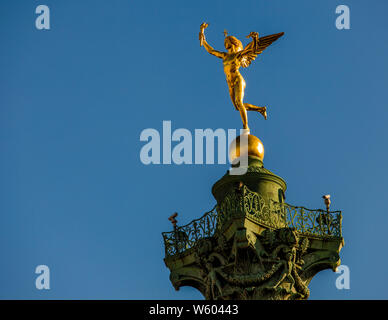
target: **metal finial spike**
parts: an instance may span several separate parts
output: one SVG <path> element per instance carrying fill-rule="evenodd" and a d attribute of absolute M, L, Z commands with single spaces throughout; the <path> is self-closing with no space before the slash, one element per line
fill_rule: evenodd
<path fill-rule="evenodd" d="M 324 204 L 325 202 L 327 212 L 329 212 L 330 208 L 331 201 L 330 197 L 331 197 L 328 193 L 327 195 L 323 195 L 322 197 L 324 200 Z"/>
<path fill-rule="evenodd" d="M 178 213 L 175 212 L 175 213 L 168 218 L 168 219 L 173 225 L 175 227 L 178 221 L 175 219 L 177 217 Z"/>
<path fill-rule="evenodd" d="M 226 29 L 223 31 L 224 37 L 227 37 L 228 33 Z"/>

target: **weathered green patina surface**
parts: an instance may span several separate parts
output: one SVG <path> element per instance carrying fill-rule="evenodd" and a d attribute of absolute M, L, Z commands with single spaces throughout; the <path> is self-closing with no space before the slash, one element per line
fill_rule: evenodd
<path fill-rule="evenodd" d="M 247 174 L 240 176 L 231 176 L 227 174 L 213 186 L 213 193 L 218 203 L 212 210 L 185 226 L 175 227 L 173 231 L 163 233 L 165 249 L 165 264 L 171 270 L 170 279 L 176 289 L 182 286 L 191 286 L 196 288 L 208 299 L 307 299 L 309 295 L 308 284 L 316 273 L 327 268 L 335 270 L 340 264 L 339 252 L 344 244 L 342 236 L 342 216 L 340 211 L 328 212 L 320 209 L 314 210 L 293 206 L 284 202 L 284 195 L 286 187 L 284 180 L 264 168 L 261 161 L 251 157 Z"/>

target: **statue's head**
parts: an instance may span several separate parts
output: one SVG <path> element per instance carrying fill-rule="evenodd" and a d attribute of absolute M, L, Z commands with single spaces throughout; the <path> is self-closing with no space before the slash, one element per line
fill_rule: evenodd
<path fill-rule="evenodd" d="M 226 38 L 225 36 L 224 45 L 225 47 L 228 51 L 237 52 L 241 51 L 243 48 L 242 42 L 235 37 L 233 36 L 227 36 Z"/>

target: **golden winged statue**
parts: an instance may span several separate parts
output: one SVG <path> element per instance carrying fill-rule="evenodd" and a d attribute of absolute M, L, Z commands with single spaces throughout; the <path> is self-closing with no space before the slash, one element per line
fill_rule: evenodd
<path fill-rule="evenodd" d="M 242 76 L 239 71 L 240 66 L 241 67 L 247 68 L 257 56 L 271 44 L 283 35 L 283 32 L 259 38 L 259 34 L 256 32 L 251 32 L 246 38 L 252 38 L 252 41 L 244 48 L 241 41 L 233 36 L 228 36 L 226 31 L 224 31 L 225 38 L 224 45 L 228 52 L 221 52 L 214 49 L 208 44 L 205 37 L 204 30 L 208 27 L 208 23 L 202 23 L 200 27 L 200 31 L 199 35 L 200 45 L 205 47 L 206 51 L 215 56 L 222 59 L 227 82 L 231 99 L 235 107 L 240 113 L 243 124 L 243 129 L 249 130 L 248 124 L 247 111 L 256 111 L 260 113 L 267 119 L 267 113 L 265 105 L 261 107 L 246 103 L 243 102 L 245 88 L 246 84 Z"/>

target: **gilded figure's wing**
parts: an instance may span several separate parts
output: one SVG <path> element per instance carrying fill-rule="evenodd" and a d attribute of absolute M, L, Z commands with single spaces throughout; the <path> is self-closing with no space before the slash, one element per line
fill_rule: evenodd
<path fill-rule="evenodd" d="M 259 54 L 275 41 L 279 38 L 284 35 L 284 32 L 283 32 L 263 37 L 258 38 L 258 43 L 254 40 L 250 43 L 242 50 L 240 54 L 241 56 L 241 66 L 245 68 L 249 66 L 251 63 L 257 56 Z"/>

